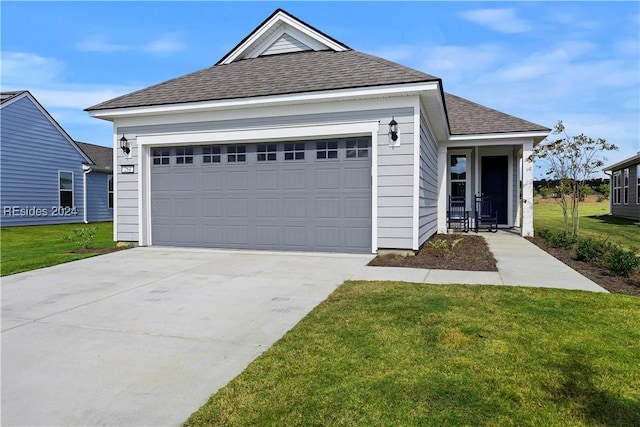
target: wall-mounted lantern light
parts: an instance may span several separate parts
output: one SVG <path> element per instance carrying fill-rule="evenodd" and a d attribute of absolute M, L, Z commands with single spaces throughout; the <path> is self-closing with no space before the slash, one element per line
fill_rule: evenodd
<path fill-rule="evenodd" d="M 131 151 L 131 146 L 127 139 L 123 134 L 122 138 L 118 141 L 120 141 L 120 147 L 125 155 L 129 155 Z"/>
<path fill-rule="evenodd" d="M 389 146 L 393 146 L 397 145 L 398 137 L 398 124 L 395 120 L 393 116 L 392 119 L 389 123 L 389 133 L 390 141 Z"/>

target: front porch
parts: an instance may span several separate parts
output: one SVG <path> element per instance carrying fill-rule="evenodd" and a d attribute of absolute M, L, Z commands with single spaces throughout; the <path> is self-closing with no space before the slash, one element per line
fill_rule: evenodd
<path fill-rule="evenodd" d="M 464 199 L 466 210 L 469 214 L 469 228 L 475 229 L 476 196 L 482 196 L 491 201 L 492 207 L 497 213 L 498 228 L 519 228 L 521 236 L 533 236 L 533 180 L 532 163 L 527 160 L 533 149 L 533 138 L 514 145 L 513 141 L 503 143 L 496 141 L 492 144 L 459 145 L 450 144 L 439 149 L 438 156 L 439 185 L 438 204 L 438 233 L 448 232 L 448 213 L 450 196 Z"/>

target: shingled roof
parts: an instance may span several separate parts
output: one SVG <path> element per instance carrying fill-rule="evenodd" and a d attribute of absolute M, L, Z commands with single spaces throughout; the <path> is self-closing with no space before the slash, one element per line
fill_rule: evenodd
<path fill-rule="evenodd" d="M 352 50 L 338 52 L 326 51 L 309 51 L 261 57 L 243 60 L 224 65 L 217 65 L 134 92 L 90 107 L 86 111 L 120 108 L 148 106 L 244 98 L 341 89 L 397 84 L 437 81 L 437 77 L 373 56 Z"/>
<path fill-rule="evenodd" d="M 551 129 L 545 127 L 489 108 L 454 95 L 445 92 L 445 100 L 451 135 L 483 134 L 516 132 L 527 132 L 538 131 L 547 132 Z"/>
<path fill-rule="evenodd" d="M 93 144 L 86 143 L 77 141 L 74 141 L 77 145 L 90 160 L 98 167 L 104 169 L 113 169 L 113 149 L 109 147 L 100 146 Z"/>

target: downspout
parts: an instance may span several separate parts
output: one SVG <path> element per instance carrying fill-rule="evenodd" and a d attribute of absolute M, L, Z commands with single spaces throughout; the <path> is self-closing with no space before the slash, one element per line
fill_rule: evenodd
<path fill-rule="evenodd" d="M 83 165 L 84 172 L 83 173 L 83 223 L 88 224 L 87 201 L 87 175 L 92 171 L 91 167 L 87 165 Z"/>
<path fill-rule="evenodd" d="M 613 195 L 612 178 L 613 170 L 612 173 L 607 173 L 607 171 L 603 171 L 604 174 L 609 177 L 609 185 L 610 189 L 609 200 L 609 205 L 610 207 L 609 212 L 610 210 L 609 215 L 612 215 L 612 205 L 613 201 L 612 197 Z"/>

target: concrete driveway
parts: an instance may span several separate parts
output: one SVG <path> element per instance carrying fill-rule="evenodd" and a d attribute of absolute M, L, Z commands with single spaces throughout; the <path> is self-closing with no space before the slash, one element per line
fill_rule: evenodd
<path fill-rule="evenodd" d="M 373 257 L 368 255 L 302 254 L 154 248 L 138 248 L 2 278 L 2 426 L 59 426 L 177 426 L 205 402 L 211 393 L 226 384 L 356 271 L 360 270 Z"/>

